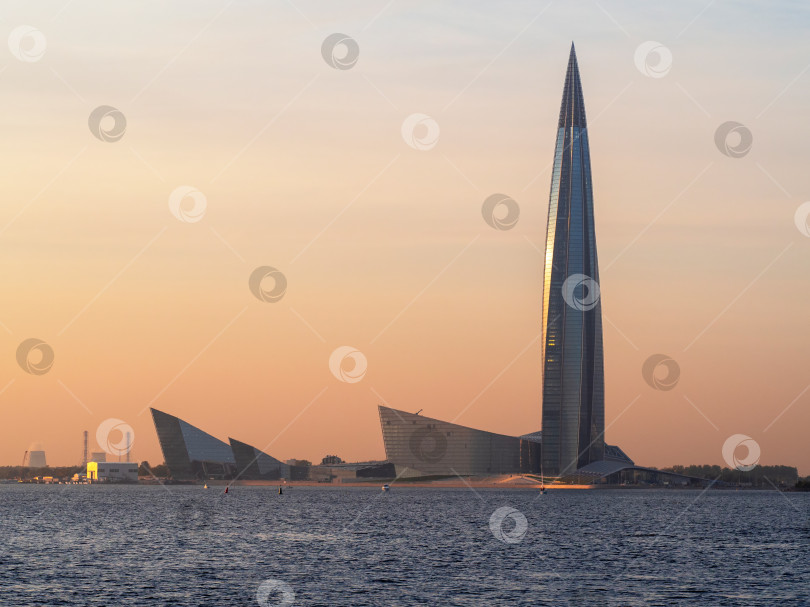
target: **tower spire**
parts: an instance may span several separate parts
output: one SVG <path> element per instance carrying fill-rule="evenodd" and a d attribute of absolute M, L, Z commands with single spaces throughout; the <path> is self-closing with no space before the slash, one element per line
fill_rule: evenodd
<path fill-rule="evenodd" d="M 558 128 L 575 126 L 583 128 L 587 127 L 585 113 L 584 102 L 575 48 L 573 41 L 572 42 L 564 86 L 563 96 L 561 106 Z"/>
<path fill-rule="evenodd" d="M 604 374 L 601 306 L 595 232 L 590 157 L 583 96 L 575 49 L 572 42 L 562 98 L 550 192 L 544 276 L 543 323 L 544 327 L 543 360 L 542 463 L 546 475 L 561 476 L 604 458 Z"/>

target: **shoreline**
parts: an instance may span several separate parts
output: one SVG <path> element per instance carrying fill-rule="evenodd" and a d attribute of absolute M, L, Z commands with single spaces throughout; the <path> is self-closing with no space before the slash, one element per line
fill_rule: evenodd
<path fill-rule="evenodd" d="M 240 480 L 231 482 L 223 480 L 207 481 L 209 487 L 280 487 L 284 489 L 302 487 L 313 487 L 327 489 L 354 488 L 365 488 L 380 491 L 383 484 L 388 484 L 391 490 L 412 488 L 423 489 L 469 489 L 520 490 L 539 491 L 539 484 L 515 483 L 488 481 L 457 481 L 395 482 L 389 481 L 330 483 L 307 481 L 284 482 L 261 480 Z M 547 491 L 628 490 L 658 490 L 662 491 L 705 490 L 705 487 L 636 485 L 544 485 Z M 737 491 L 773 491 L 773 489 L 762 489 L 751 487 L 727 487 L 717 486 L 714 490 Z M 191 483 L 166 483 L 173 485 L 181 485 L 202 487 L 204 483 L 189 482 Z M 140 481 L 139 485 L 160 485 L 156 480 Z M 791 489 L 779 490 L 782 491 L 791 491 Z"/>

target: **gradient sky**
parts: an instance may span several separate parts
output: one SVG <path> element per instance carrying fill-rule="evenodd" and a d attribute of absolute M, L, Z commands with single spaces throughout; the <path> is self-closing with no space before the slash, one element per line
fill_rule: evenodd
<path fill-rule="evenodd" d="M 90 3 L 42 2 L 5 2 L 0 27 L 5 37 L 24 24 L 38 29 L 48 44 L 39 61 L 22 62 L 5 46 L 0 53 L 1 152 L 0 255 L 0 391 L 0 462 L 17 465 L 31 442 L 42 442 L 51 464 L 79 463 L 83 429 L 92 435 L 106 418 L 124 419 L 135 431 L 133 459 L 162 462 L 149 405 L 179 416 L 223 439 L 234 436 L 281 458 L 383 459 L 384 453 L 376 408 L 379 403 L 513 436 L 541 428 L 540 312 L 542 267 L 550 173 L 563 80 L 571 40 L 576 43 L 589 122 L 605 334 L 607 443 L 620 445 L 639 465 L 724 463 L 720 448 L 732 434 L 747 434 L 760 445 L 762 464 L 790 464 L 810 474 L 806 429 L 810 424 L 809 239 L 795 226 L 794 212 L 810 195 L 807 184 L 810 89 L 810 9 L 802 3 L 650 2 L 454 2 L 258 2 Z M 258 301 L 247 288 L 250 272 L 263 265 L 277 267 L 288 279 L 287 293 L 277 304 Z M 53 368 L 43 376 L 25 373 L 14 358 L 19 343 L 33 336 L 47 342 L 56 354 Z M 481 204 L 492 193 L 506 193 L 521 205 L 516 228 L 498 232 L 482 220 Z M 652 389 L 641 376 L 642 362 L 655 353 L 668 354 L 680 364 L 680 380 L 670 392 Z M 88 115 L 99 105 L 112 105 L 127 117 L 126 135 L 116 143 L 101 142 L 88 129 Z M 340 383 L 328 369 L 330 352 L 347 344 L 363 352 L 369 369 L 358 383 Z M 410 148 L 400 133 L 404 119 L 416 112 L 430 115 L 441 128 L 438 143 L 427 152 Z M 744 124 L 753 133 L 753 149 L 741 159 L 724 156 L 715 145 L 715 129 L 730 119 Z M 168 209 L 169 194 L 184 184 L 197 188 L 207 199 L 206 215 L 196 223 L 181 223 Z M 321 56 L 322 40 L 339 31 L 359 43 L 359 61 L 349 70 L 332 69 Z M 672 51 L 672 68 L 664 78 L 647 78 L 633 63 L 637 46 L 655 40 Z"/>

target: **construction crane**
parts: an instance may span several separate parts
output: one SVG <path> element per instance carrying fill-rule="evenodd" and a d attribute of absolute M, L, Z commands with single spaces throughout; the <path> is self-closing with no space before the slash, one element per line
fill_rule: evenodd
<path fill-rule="evenodd" d="M 26 460 L 28 456 L 29 451 L 27 449 L 24 453 L 22 461 L 21 467 L 25 467 L 26 465 Z"/>

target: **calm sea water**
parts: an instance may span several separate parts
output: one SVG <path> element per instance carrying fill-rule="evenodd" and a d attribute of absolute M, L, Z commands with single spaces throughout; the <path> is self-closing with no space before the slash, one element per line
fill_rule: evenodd
<path fill-rule="evenodd" d="M 0 485 L 0 605 L 331 605 L 738 605 L 775 606 L 810 605 L 810 494 L 708 491 L 551 491 L 542 497 L 530 491 L 394 488 L 388 495 L 375 488 L 291 488 L 280 497 L 274 487 L 235 487 L 225 496 L 221 488 L 134 486 L 54 486 Z"/>

